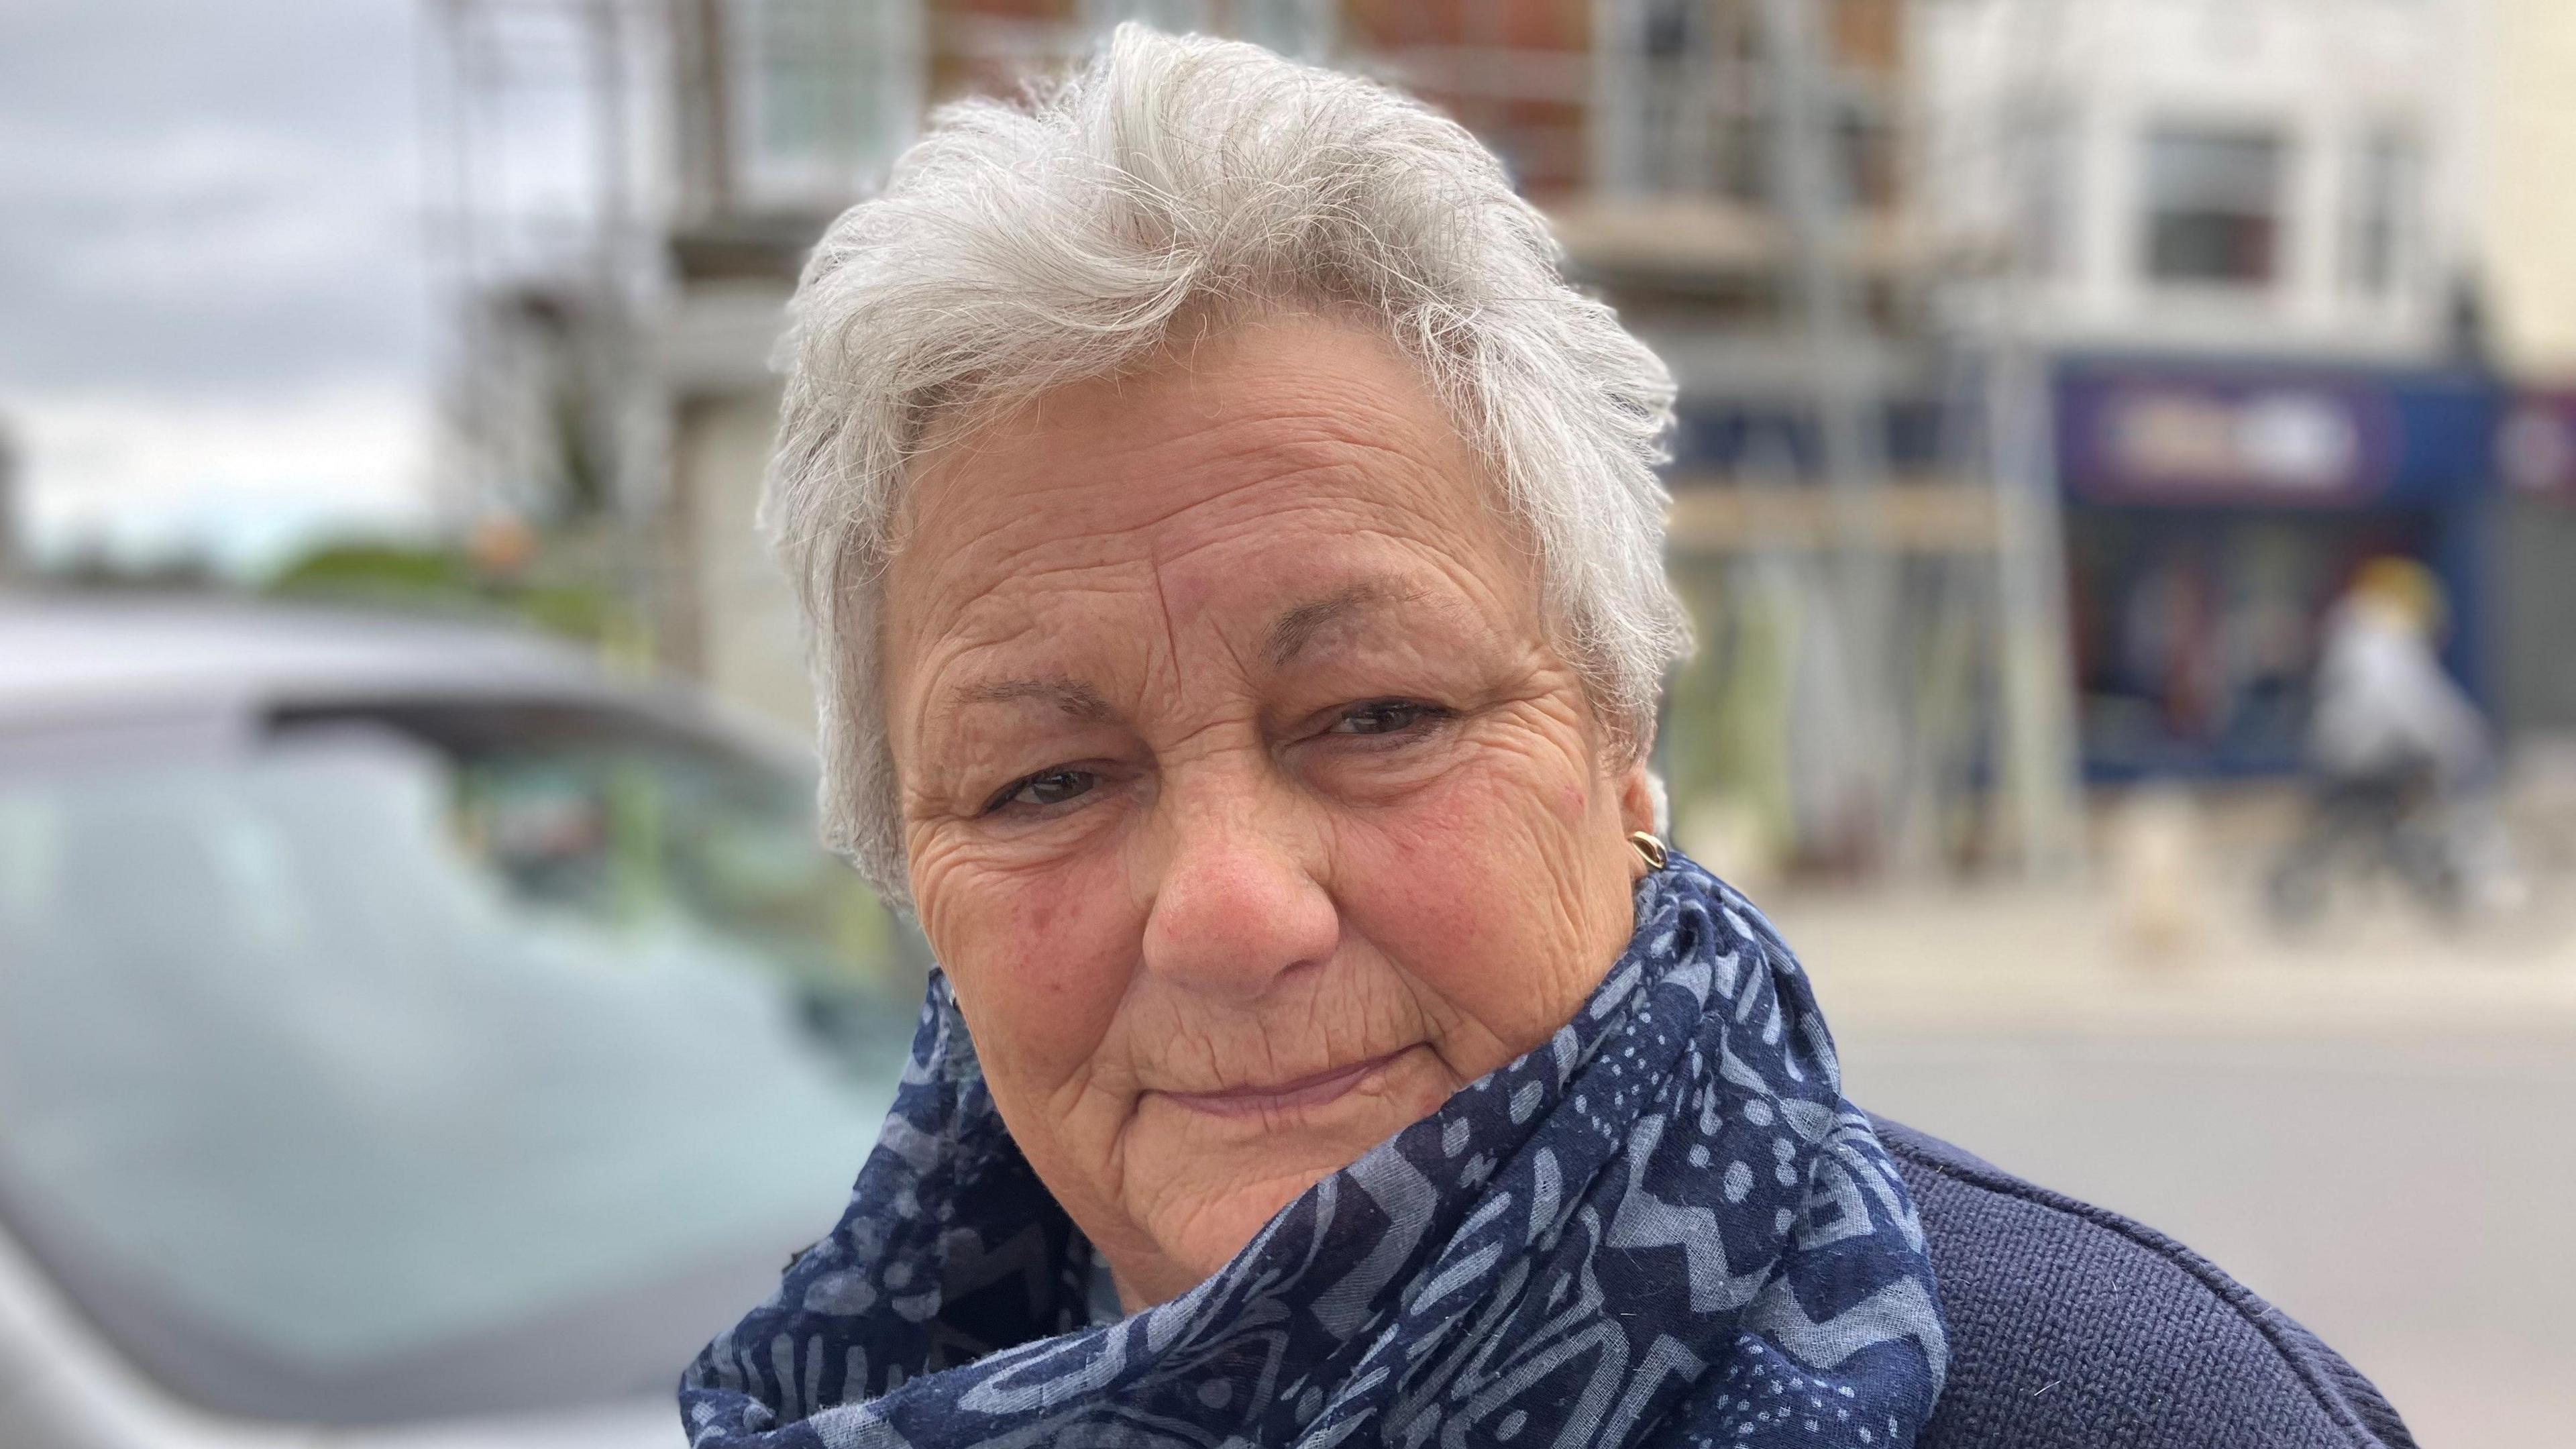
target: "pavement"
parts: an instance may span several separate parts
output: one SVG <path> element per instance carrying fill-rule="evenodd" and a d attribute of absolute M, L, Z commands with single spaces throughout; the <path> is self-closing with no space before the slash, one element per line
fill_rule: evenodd
<path fill-rule="evenodd" d="M 2576 892 L 2550 891 L 2511 918 L 2448 930 L 2392 901 L 2363 901 L 2297 937 L 2268 931 L 2239 891 L 2222 882 L 2180 914 L 2118 890 L 1935 890 L 1767 895 L 1763 904 L 1805 960 L 1836 1031 L 1851 1097 L 2032 1179 L 2133 1216 L 2194 1246 L 2321 1335 L 2381 1385 L 2427 1446 L 2576 1446 L 2576 1120 L 2576 920 Z"/>

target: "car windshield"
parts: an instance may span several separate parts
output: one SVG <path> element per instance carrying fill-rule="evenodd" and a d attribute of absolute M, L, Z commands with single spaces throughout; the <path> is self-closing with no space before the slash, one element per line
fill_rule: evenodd
<path fill-rule="evenodd" d="M 165 1384 L 217 1409 L 280 1419 L 360 1422 L 521 1409 L 667 1389 L 693 1349 L 766 1291 L 785 1255 L 827 1231 L 889 1102 L 916 1014 L 920 978 L 857 878 L 813 843 L 809 779 L 643 710 L 580 705 L 411 702 L 283 713 L 246 741 L 88 730 L 55 738 L 0 736 L 0 1213 L 96 1323 Z"/>

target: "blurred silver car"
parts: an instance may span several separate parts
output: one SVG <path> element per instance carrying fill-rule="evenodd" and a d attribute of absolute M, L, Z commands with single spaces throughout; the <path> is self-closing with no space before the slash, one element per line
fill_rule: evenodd
<path fill-rule="evenodd" d="M 787 1254 L 827 1231 L 888 1103 L 913 1022 L 920 977 L 863 887 L 813 843 L 807 764 L 685 698 L 617 681 L 569 650 L 506 633 L 358 615 L 191 601 L 0 601 L 0 1449 L 183 1449 L 187 1446 L 675 1446 L 681 1441 L 669 1390 L 694 1350 L 766 1291 Z"/>

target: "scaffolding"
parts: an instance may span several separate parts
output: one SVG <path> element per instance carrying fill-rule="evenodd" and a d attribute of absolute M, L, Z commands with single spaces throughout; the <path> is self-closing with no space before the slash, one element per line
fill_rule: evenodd
<path fill-rule="evenodd" d="M 442 489 L 451 512 L 466 520 L 509 518 L 546 530 L 575 571 L 619 599 L 634 649 L 648 651 L 657 597 L 652 523 L 667 470 L 662 457 L 662 419 L 644 349 L 644 322 L 661 288 L 650 66 L 660 38 L 650 0 L 427 0 L 424 14 L 432 33 L 424 96 L 440 194 L 427 210 L 433 283 L 448 327 Z"/>
<path fill-rule="evenodd" d="M 934 96 L 1006 88 L 1077 53 L 1102 26 L 1125 18 L 1228 29 L 1401 83 L 1477 130 L 1556 223 L 1574 269 L 1675 364 L 1687 396 L 1754 398 L 1799 419 L 1799 439 L 1676 479 L 1675 570 L 1697 585 L 1710 658 L 1676 688 L 1720 713 L 1765 696 L 1789 727 L 1774 747 L 1726 763 L 1727 789 L 1798 793 L 1799 832 L 1836 838 L 1824 852 L 1863 872 L 1921 872 L 1948 858 L 1962 812 L 2028 871 L 2064 870 L 2079 838 L 2044 365 L 2000 304 L 1966 328 L 1944 325 L 1928 301 L 1948 280 L 1908 213 L 1909 105 L 1901 0 L 1596 0 L 1586 9 L 1494 3 L 1445 8 L 1367 0 L 426 0 L 441 37 L 445 204 L 436 249 L 457 338 L 453 401 L 462 488 L 482 506 L 596 519 L 606 568 L 652 629 L 665 662 L 706 669 L 706 597 L 672 585 L 675 520 L 689 517 L 681 417 L 696 403 L 668 359 L 674 319 L 728 288 L 782 298 L 814 236 L 896 155 Z M 1938 457 L 1899 464 L 1888 455 L 1891 408 L 1928 391 L 1936 400 Z M 1754 689 L 1765 650 L 1795 655 L 1793 677 Z M 737 350 L 765 351 L 755 311 Z M 760 388 L 755 357 L 734 364 L 743 388 Z"/>

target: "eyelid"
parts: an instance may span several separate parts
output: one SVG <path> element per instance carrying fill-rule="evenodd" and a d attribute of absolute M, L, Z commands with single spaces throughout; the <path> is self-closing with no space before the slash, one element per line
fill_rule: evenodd
<path fill-rule="evenodd" d="M 1091 776 L 1095 785 L 1076 799 L 1087 796 L 1110 783 L 1112 771 L 1104 763 L 1088 761 L 1071 761 L 1047 766 L 1015 778 L 988 797 L 976 813 L 978 819 L 991 816 L 1010 806 L 1013 797 L 1033 783 L 1048 776 L 1062 774 L 1081 774 Z M 1056 806 L 1036 805 L 1028 808 L 1043 810 L 1057 808 Z M 1057 805 L 1069 805 L 1074 801 L 1068 800 Z"/>
<path fill-rule="evenodd" d="M 1417 698 L 1398 696 L 1381 696 L 1343 703 L 1328 711 L 1324 726 L 1318 733 L 1327 735 L 1342 734 L 1339 726 L 1361 711 L 1376 708 L 1400 708 L 1417 711 L 1416 725 L 1438 725 L 1454 719 L 1459 712 L 1455 709 Z M 1397 738 L 1417 732 L 1411 728 L 1370 734 L 1351 733 L 1344 737 L 1367 740 Z"/>
<path fill-rule="evenodd" d="M 1412 696 L 1379 695 L 1344 701 L 1321 712 L 1307 733 L 1317 736 L 1337 736 L 1365 744 L 1398 743 L 1455 721 L 1462 712 L 1459 708 Z M 1107 761 L 1075 760 L 1057 763 L 1017 776 L 986 797 L 976 812 L 977 819 L 992 816 L 1013 805 L 1013 797 L 1038 780 L 1056 774 L 1082 774 L 1092 776 L 1094 784 L 1081 795 L 1053 806 L 1030 806 L 1037 810 L 1050 810 L 1071 804 L 1113 784 L 1118 769 Z M 1371 709 L 1405 709 L 1417 716 L 1409 726 L 1376 733 L 1342 732 L 1338 727 L 1359 712 Z"/>
<path fill-rule="evenodd" d="M 1046 767 L 1016 778 L 988 797 L 978 812 L 979 816 L 990 815 L 1010 805 L 1016 795 L 1038 780 L 1050 775 L 1075 772 L 1076 767 L 1064 765 Z"/>

